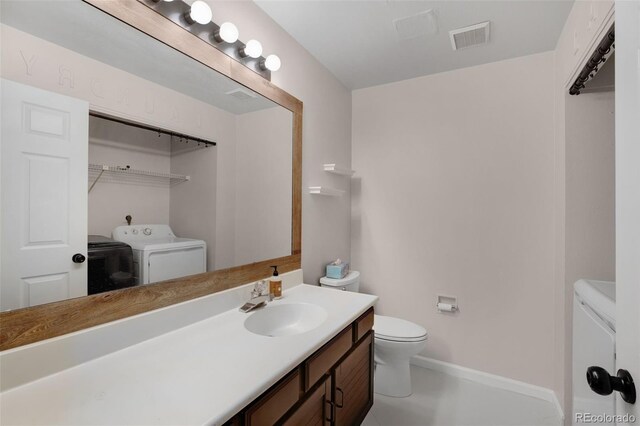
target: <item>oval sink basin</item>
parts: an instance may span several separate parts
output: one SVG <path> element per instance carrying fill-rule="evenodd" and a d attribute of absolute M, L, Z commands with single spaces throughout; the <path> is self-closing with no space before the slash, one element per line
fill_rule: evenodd
<path fill-rule="evenodd" d="M 302 303 L 296 303 L 292 304 L 269 305 L 251 314 L 244 322 L 244 327 L 249 331 L 255 334 L 272 337 L 277 337 L 295 335 L 309 331 L 317 327 L 324 322 L 327 317 L 327 313 L 325 309 L 314 304 Z"/>

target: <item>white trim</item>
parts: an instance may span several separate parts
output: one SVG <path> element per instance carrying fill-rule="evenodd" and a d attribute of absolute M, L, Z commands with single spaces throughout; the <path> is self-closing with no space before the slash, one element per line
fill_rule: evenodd
<path fill-rule="evenodd" d="M 437 360 L 418 355 L 411 358 L 411 364 L 420 367 L 444 373 L 453 376 L 509 391 L 525 395 L 546 401 L 552 403 L 555 407 L 558 414 L 564 420 L 564 414 L 557 396 L 553 390 L 508 378 L 469 368 L 450 363 Z"/>

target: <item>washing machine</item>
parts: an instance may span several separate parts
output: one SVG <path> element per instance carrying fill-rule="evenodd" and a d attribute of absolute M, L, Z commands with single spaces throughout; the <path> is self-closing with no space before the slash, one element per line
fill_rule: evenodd
<path fill-rule="evenodd" d="M 596 394 L 589 386 L 586 379 L 586 370 L 592 366 L 599 366 L 610 372 L 616 372 L 616 356 L 615 283 L 611 282 L 581 279 L 574 283 L 573 315 L 573 425 L 585 423 L 577 420 L 577 413 L 611 416 L 615 415 L 616 410 L 615 397 L 613 393 L 607 396 Z M 614 425 L 616 423 L 600 423 Z"/>
<path fill-rule="evenodd" d="M 115 228 L 112 233 L 112 238 L 130 245 L 133 251 L 134 274 L 137 284 L 147 284 L 206 272 L 206 242 L 202 240 L 176 237 L 169 225 L 157 224 L 145 224 L 141 225 L 121 226 Z"/>
<path fill-rule="evenodd" d="M 133 255 L 131 247 L 128 244 L 98 235 L 88 235 L 88 294 L 90 295 L 130 287 L 136 284 L 133 271 Z"/>

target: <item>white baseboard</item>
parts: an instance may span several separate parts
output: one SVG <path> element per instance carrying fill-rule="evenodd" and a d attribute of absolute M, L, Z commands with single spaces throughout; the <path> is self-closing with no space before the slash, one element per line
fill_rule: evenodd
<path fill-rule="evenodd" d="M 564 413 L 555 392 L 550 389 L 515 380 L 446 362 L 441 361 L 418 355 L 411 358 L 411 364 L 424 368 L 444 373 L 453 376 L 480 383 L 486 385 L 529 396 L 550 402 L 554 405 L 559 415 L 564 419 Z"/>

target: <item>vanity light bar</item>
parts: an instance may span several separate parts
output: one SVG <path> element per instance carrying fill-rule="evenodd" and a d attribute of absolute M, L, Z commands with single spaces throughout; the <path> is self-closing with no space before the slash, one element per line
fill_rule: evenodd
<path fill-rule="evenodd" d="M 262 54 L 262 45 L 259 41 L 252 39 L 247 42 L 245 46 L 238 49 L 239 56 L 243 57 L 259 58 Z"/>
<path fill-rule="evenodd" d="M 260 61 L 260 67 L 263 69 L 267 69 L 271 71 L 277 71 L 279 70 L 281 66 L 281 62 L 280 58 L 276 55 L 272 54 L 267 56 L 264 60 Z"/>
<path fill-rule="evenodd" d="M 281 60 L 277 55 L 271 54 L 266 57 L 262 57 L 263 51 L 262 45 L 258 40 L 252 39 L 245 44 L 240 41 L 238 28 L 232 22 L 224 22 L 219 26 L 212 21 L 213 13 L 210 6 L 203 0 L 196 0 L 189 4 L 182 0 L 137 0 L 172 21 L 232 58 L 241 63 L 267 80 L 271 81 L 271 73 L 281 69 Z"/>
<path fill-rule="evenodd" d="M 187 11 L 184 16 L 186 21 L 190 24 L 198 23 L 202 25 L 206 25 L 210 23 L 213 16 L 212 11 L 210 7 L 207 3 L 202 0 L 195 0 L 192 4 Z"/>
<path fill-rule="evenodd" d="M 239 32 L 237 28 L 234 24 L 229 22 L 225 22 L 220 26 L 218 30 L 214 31 L 212 36 L 217 43 L 221 43 L 224 42 L 233 44 L 238 40 L 239 36 Z"/>

